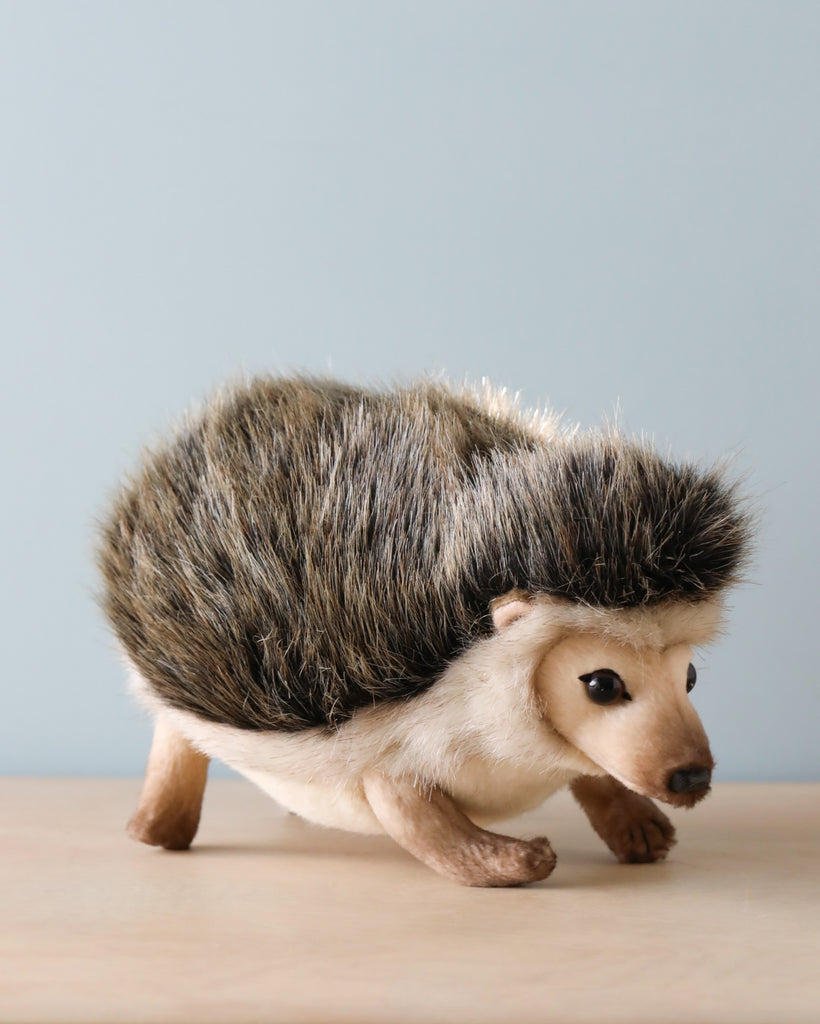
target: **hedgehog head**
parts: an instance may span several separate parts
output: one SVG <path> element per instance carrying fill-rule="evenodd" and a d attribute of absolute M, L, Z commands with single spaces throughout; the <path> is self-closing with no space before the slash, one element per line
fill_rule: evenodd
<path fill-rule="evenodd" d="M 527 537 L 519 562 L 504 566 L 509 589 L 489 603 L 494 632 L 511 641 L 506 646 L 531 665 L 535 701 L 575 769 L 587 774 L 609 774 L 638 793 L 688 807 L 708 793 L 714 763 L 703 727 L 688 697 L 696 679 L 692 648 L 710 642 L 722 626 L 723 591 L 738 580 L 748 554 L 752 520 L 723 471 L 666 461 L 647 445 L 606 434 L 552 443 L 546 450 L 528 452 L 526 470 L 511 474 L 501 511 L 508 521 L 517 514 L 520 534 Z"/>

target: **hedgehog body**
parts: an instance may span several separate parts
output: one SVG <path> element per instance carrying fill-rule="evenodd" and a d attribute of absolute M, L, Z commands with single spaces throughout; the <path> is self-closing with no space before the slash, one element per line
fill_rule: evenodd
<path fill-rule="evenodd" d="M 362 832 L 385 831 L 428 866 L 467 885 L 512 885 L 547 877 L 556 861 L 547 839 L 520 840 L 486 831 L 480 825 L 517 815 L 569 783 L 596 831 L 622 861 L 665 858 L 675 830 L 647 796 L 689 807 L 708 792 L 713 764 L 706 735 L 687 695 L 696 678 L 691 649 L 714 636 L 721 622 L 721 595 L 743 565 L 749 523 L 719 471 L 665 461 L 649 445 L 611 433 L 565 434 L 551 417 L 526 416 L 496 393 L 455 392 L 433 382 L 381 393 L 307 379 L 259 379 L 221 393 L 167 443 L 146 456 L 142 469 L 118 496 L 103 529 L 100 551 L 105 609 L 130 666 L 134 691 L 157 717 L 145 788 L 129 830 L 143 842 L 174 848 L 189 846 L 197 828 L 209 757 L 219 757 L 293 811 L 314 822 Z"/>

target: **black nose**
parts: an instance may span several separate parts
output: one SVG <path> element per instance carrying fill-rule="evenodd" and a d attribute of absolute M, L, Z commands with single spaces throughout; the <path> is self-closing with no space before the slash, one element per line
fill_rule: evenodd
<path fill-rule="evenodd" d="M 668 787 L 670 791 L 677 794 L 687 792 L 691 792 L 705 788 L 710 784 L 711 772 L 709 768 L 695 767 L 694 768 L 675 771 L 669 778 Z"/>

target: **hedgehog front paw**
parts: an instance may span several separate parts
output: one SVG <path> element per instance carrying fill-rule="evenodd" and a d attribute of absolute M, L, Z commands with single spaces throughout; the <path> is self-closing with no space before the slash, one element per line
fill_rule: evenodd
<path fill-rule="evenodd" d="M 647 863 L 664 859 L 675 842 L 675 829 L 665 814 L 648 798 L 631 791 L 611 777 L 598 777 L 582 776 L 575 780 L 571 787 L 574 795 L 585 811 L 593 828 L 621 863 Z"/>
<path fill-rule="evenodd" d="M 669 851 L 676 842 L 674 827 L 666 816 L 648 801 L 652 809 L 645 814 L 635 817 L 625 817 L 613 823 L 612 829 L 603 838 L 620 863 L 649 863 L 665 859 Z"/>

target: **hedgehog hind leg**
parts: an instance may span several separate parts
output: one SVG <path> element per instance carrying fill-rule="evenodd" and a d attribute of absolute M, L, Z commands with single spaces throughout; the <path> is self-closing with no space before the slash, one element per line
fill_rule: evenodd
<path fill-rule="evenodd" d="M 198 828 L 209 763 L 209 758 L 194 748 L 168 721 L 164 715 L 159 714 L 156 719 L 152 746 L 147 765 L 145 779 L 137 809 L 127 825 L 127 831 L 132 838 L 147 844 L 171 850 L 183 850 L 188 848 L 193 840 Z"/>
<path fill-rule="evenodd" d="M 462 884 L 470 886 L 515 886 L 542 880 L 552 872 L 556 859 L 548 840 L 542 837 L 522 840 L 484 830 L 475 825 L 455 804 L 449 796 L 439 789 L 424 793 L 409 779 L 389 778 L 373 772 L 364 779 L 365 794 L 374 813 L 388 834 L 407 851 L 437 872 Z"/>

